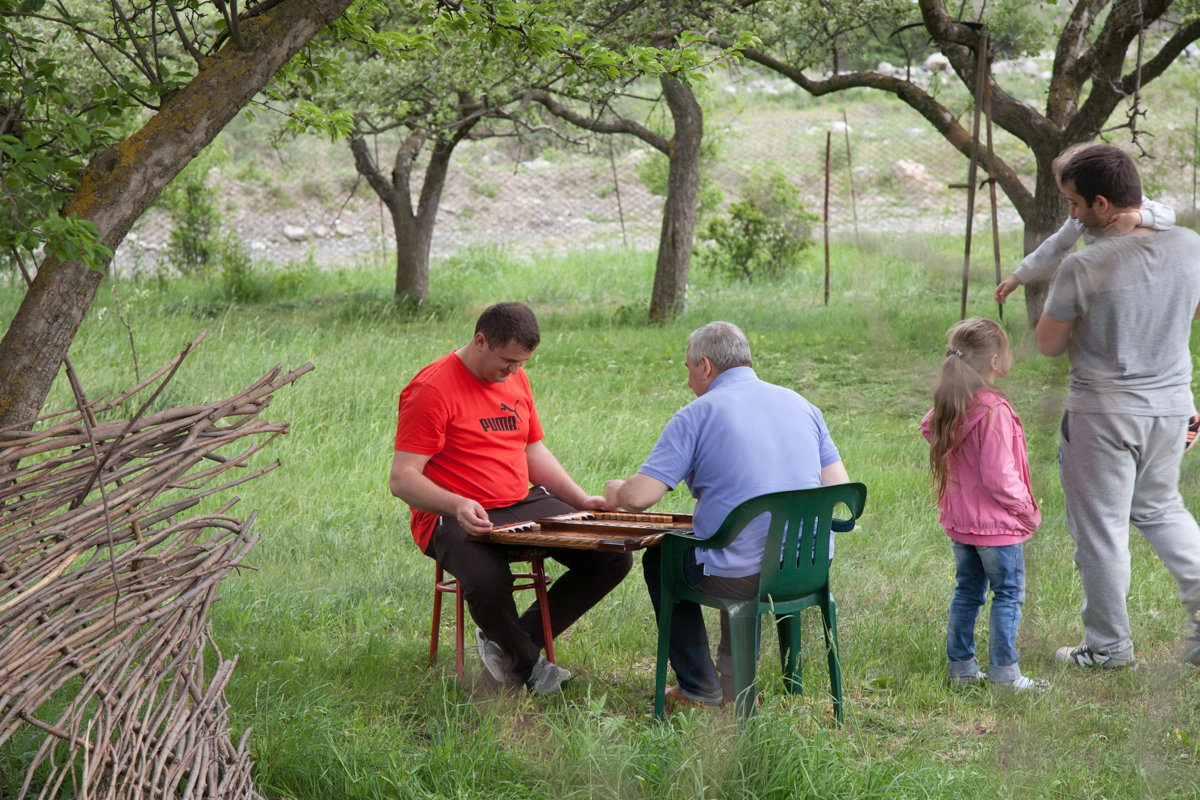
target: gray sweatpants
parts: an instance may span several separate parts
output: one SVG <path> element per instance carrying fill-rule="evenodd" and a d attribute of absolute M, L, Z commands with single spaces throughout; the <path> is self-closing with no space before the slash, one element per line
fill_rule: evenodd
<path fill-rule="evenodd" d="M 1094 650 L 1120 659 L 1133 658 L 1133 647 L 1126 600 L 1130 587 L 1129 523 L 1133 524 L 1153 547 L 1174 578 L 1191 619 L 1200 611 L 1200 527 L 1185 507 L 1177 487 L 1187 422 L 1187 416 L 1158 417 L 1066 412 L 1060 433 L 1060 474 L 1070 531 L 1075 541 L 1074 557 L 1083 589 L 1082 619 L 1085 631 L 1084 643 Z"/>

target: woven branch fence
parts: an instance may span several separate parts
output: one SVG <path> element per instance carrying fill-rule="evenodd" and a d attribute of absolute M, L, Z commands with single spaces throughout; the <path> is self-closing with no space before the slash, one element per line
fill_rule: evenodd
<path fill-rule="evenodd" d="M 260 420 L 274 393 L 313 368 L 310 363 L 284 375 L 278 367 L 233 397 L 208 404 L 146 412 L 202 335 L 159 372 L 107 403 L 81 403 L 78 409 L 36 420 L 43 427 L 0 428 L 0 747 L 18 735 L 32 756 L 17 796 L 106 798 L 259 798 L 250 778 L 249 730 L 235 746 L 231 739 L 224 691 L 237 659 L 224 659 L 209 636 L 207 614 L 220 581 L 241 563 L 258 538 L 250 530 L 256 514 L 241 521 L 227 512 L 238 500 L 232 497 L 209 513 L 182 516 L 205 499 L 273 470 L 279 462 L 252 470 L 248 461 L 288 428 L 286 423 Z M 156 386 L 130 419 L 101 420 L 119 409 Z"/>

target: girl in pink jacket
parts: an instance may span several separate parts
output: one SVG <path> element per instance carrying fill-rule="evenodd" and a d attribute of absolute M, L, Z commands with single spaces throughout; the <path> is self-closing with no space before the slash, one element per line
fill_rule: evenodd
<path fill-rule="evenodd" d="M 1021 421 L 1006 398 L 994 389 L 995 378 L 1008 376 L 1013 360 L 1006 332 L 996 321 L 973 317 L 952 326 L 940 378 L 934 392 L 934 405 L 921 422 L 922 433 L 930 443 L 930 467 L 940 509 L 940 521 L 952 543 L 956 567 L 956 586 L 950 605 L 947 633 L 948 672 L 951 685 L 970 684 L 986 678 L 992 685 L 1016 690 L 1043 689 L 1047 683 L 1021 675 L 1015 644 L 1026 587 L 1022 545 L 1040 524 L 1040 513 L 1032 494 L 1025 439 Z M 974 627 L 979 610 L 986 601 L 989 584 L 992 591 L 988 674 L 981 672 L 975 656 Z"/>

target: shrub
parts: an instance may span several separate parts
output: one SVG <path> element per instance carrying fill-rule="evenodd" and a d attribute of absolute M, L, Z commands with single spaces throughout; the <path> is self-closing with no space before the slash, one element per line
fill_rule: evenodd
<path fill-rule="evenodd" d="M 742 188 L 741 199 L 731 204 L 726 216 L 710 219 L 698 235 L 694 253 L 699 265 L 719 273 L 746 280 L 778 280 L 793 266 L 802 251 L 811 244 L 811 224 L 817 217 L 807 211 L 797 198 L 797 187 L 780 172 L 773 172 L 767 175 L 751 177 Z"/>
<path fill-rule="evenodd" d="M 221 293 L 228 299 L 243 302 L 260 299 L 262 293 L 252 280 L 252 261 L 249 252 L 236 236 L 225 234 L 215 244 L 216 262 L 220 270 Z"/>
<path fill-rule="evenodd" d="M 195 275 L 208 268 L 217 256 L 217 242 L 214 235 L 221 225 L 221 215 L 215 204 L 215 193 L 207 184 L 208 165 L 205 160 L 197 159 L 180 173 L 164 193 L 164 200 L 173 223 L 167 251 L 168 261 L 183 275 Z"/>

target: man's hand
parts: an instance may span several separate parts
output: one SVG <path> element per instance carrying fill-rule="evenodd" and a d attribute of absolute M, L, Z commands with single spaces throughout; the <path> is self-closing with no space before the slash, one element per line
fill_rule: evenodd
<path fill-rule="evenodd" d="M 1021 284 L 1014 275 L 998 284 L 994 292 L 994 299 L 999 304 L 1004 304 L 1007 297 Z"/>
<path fill-rule="evenodd" d="M 604 499 L 606 504 L 609 508 L 616 509 L 620 509 L 619 498 L 620 489 L 625 485 L 625 480 L 621 479 L 614 479 L 606 482 Z"/>
<path fill-rule="evenodd" d="M 455 517 L 459 525 L 469 533 L 485 533 L 491 530 L 493 526 L 485 510 L 478 502 L 465 498 L 461 498 L 455 507 Z"/>
<path fill-rule="evenodd" d="M 606 497 L 596 496 L 586 496 L 583 503 L 578 506 L 579 510 L 596 510 L 601 511 L 615 509 L 615 506 L 612 506 L 607 502 Z"/>

